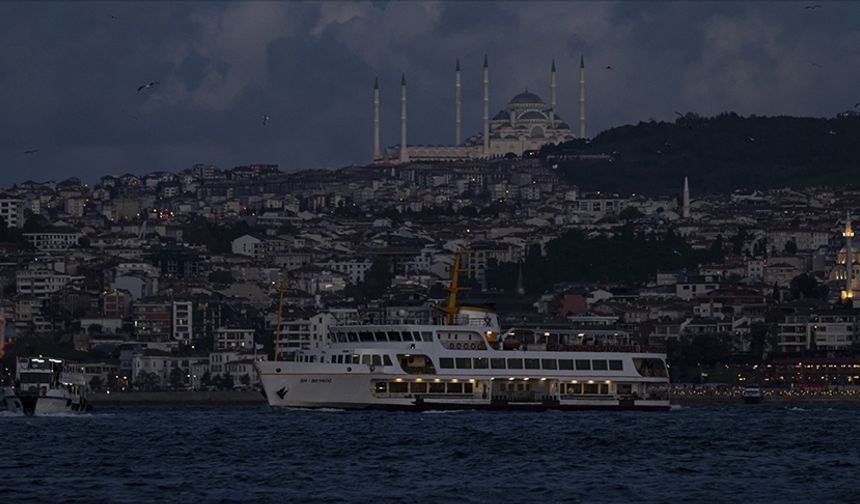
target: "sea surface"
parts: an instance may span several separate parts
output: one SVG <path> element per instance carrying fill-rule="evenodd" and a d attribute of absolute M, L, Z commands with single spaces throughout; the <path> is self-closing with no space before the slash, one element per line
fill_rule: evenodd
<path fill-rule="evenodd" d="M 108 409 L 81 416 L 42 418 L 0 417 L 0 503 L 56 502 L 407 502 L 411 503 L 486 502 L 860 502 L 860 404 L 793 406 L 767 404 L 675 407 L 669 412 L 506 412 L 394 413 L 388 412 L 296 411 L 273 413 L 264 407 L 224 408 L 143 407 Z"/>

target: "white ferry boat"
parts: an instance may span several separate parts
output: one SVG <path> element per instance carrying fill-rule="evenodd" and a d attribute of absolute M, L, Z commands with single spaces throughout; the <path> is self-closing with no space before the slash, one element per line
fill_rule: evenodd
<path fill-rule="evenodd" d="M 501 332 L 497 315 L 491 309 L 456 305 L 459 257 L 455 256 L 448 305 L 437 309 L 445 314 L 444 323 L 432 325 L 345 325 L 331 328 L 327 343 L 319 349 L 297 350 L 285 360 L 261 361 L 256 364 L 268 402 L 272 408 L 313 408 L 437 410 L 448 409 L 670 409 L 666 353 L 631 346 L 609 346 L 586 340 L 584 333 L 570 330 L 537 331 L 520 329 Z"/>
<path fill-rule="evenodd" d="M 11 387 L 3 387 L 1 397 L 7 411 L 17 415 L 39 416 L 66 413 L 84 413 L 92 409 L 85 396 L 86 385 L 82 375 L 75 370 L 74 366 L 59 359 L 38 357 L 32 358 L 18 358 L 16 364 L 15 385 Z"/>

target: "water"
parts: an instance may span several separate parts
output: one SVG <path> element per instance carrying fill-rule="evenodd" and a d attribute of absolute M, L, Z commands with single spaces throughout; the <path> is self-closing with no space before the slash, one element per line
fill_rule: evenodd
<path fill-rule="evenodd" d="M 266 408 L 128 408 L 105 410 L 80 417 L 40 418 L 0 417 L 0 502 L 333 502 L 644 502 L 856 502 L 860 491 L 860 405 L 815 405 L 796 408 L 765 404 L 753 406 L 692 406 L 661 413 L 605 412 L 494 413 L 490 412 L 422 413 L 303 411 L 273 414 Z"/>

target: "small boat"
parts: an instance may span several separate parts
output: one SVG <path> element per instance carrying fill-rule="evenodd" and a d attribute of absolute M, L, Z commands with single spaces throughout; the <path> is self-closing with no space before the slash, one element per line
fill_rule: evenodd
<path fill-rule="evenodd" d="M 86 386 L 82 375 L 73 371 L 63 360 L 51 358 L 35 357 L 33 358 L 17 358 L 16 377 L 14 386 L 2 388 L 2 403 L 10 413 L 19 415 L 38 416 L 68 413 L 85 413 L 93 409 L 86 399 Z"/>
<path fill-rule="evenodd" d="M 763 396 L 761 388 L 757 386 L 750 386 L 744 388 L 742 396 L 745 403 L 748 404 L 756 404 L 762 402 Z"/>

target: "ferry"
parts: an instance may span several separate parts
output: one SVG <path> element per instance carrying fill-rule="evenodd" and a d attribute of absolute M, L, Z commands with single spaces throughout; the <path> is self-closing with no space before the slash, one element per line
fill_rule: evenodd
<path fill-rule="evenodd" d="M 761 387 L 757 386 L 748 386 L 743 389 L 742 395 L 744 403 L 749 404 L 757 404 L 763 402 L 763 395 Z"/>
<path fill-rule="evenodd" d="M 502 332 L 497 314 L 490 308 L 457 305 L 459 255 L 455 255 L 447 305 L 436 308 L 444 315 L 438 323 L 425 325 L 343 325 L 329 328 L 328 341 L 319 348 L 295 350 L 282 359 L 255 362 L 268 403 L 273 409 L 306 408 L 421 410 L 467 409 L 472 410 L 626 409 L 669 410 L 669 380 L 664 352 L 631 345 L 609 345 L 601 338 L 587 338 L 585 333 L 570 329 L 536 330 L 532 328 L 512 328 Z"/>
<path fill-rule="evenodd" d="M 60 359 L 37 357 L 30 358 L 18 358 L 16 362 L 15 384 L 11 387 L 3 387 L 0 396 L 7 411 L 17 415 L 38 416 L 68 413 L 82 413 L 91 411 L 92 407 L 86 400 L 86 384 L 82 375 L 76 371 L 74 365 L 66 363 Z"/>

